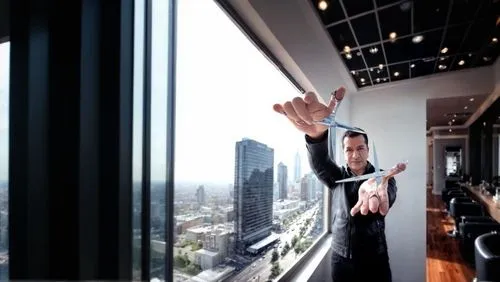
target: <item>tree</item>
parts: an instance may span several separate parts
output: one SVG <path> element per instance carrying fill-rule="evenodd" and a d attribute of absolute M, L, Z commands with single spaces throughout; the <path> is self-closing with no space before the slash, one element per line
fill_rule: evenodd
<path fill-rule="evenodd" d="M 279 255 L 276 249 L 274 249 L 274 251 L 272 253 L 272 257 L 271 262 L 273 263 L 279 259 Z"/>
<path fill-rule="evenodd" d="M 296 244 L 298 240 L 298 239 L 297 235 L 293 235 L 295 236 L 293 237 L 291 243 L 291 244 L 293 248 Z"/>
<path fill-rule="evenodd" d="M 276 278 L 281 273 L 282 269 L 280 267 L 279 262 L 275 262 L 274 264 L 273 262 L 273 265 L 271 269 L 271 273 L 269 278 L 272 279 Z"/>

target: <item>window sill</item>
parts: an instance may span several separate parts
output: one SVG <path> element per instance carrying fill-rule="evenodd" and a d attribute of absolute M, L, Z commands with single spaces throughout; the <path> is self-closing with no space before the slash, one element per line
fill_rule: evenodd
<path fill-rule="evenodd" d="M 332 234 L 326 233 L 314 243 L 312 247 L 298 259 L 298 262 L 285 272 L 278 276 L 275 281 L 280 281 L 278 282 L 287 281 L 308 281 L 315 273 L 327 254 L 331 247 Z"/>

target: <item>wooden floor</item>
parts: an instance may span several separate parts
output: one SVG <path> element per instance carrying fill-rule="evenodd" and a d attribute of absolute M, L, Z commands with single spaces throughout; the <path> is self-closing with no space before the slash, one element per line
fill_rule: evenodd
<path fill-rule="evenodd" d="M 454 238 L 448 237 L 446 232 L 453 229 L 453 221 L 443 212 L 444 206 L 440 196 L 431 194 L 432 188 L 427 188 L 427 253 L 426 272 L 427 282 L 471 282 L 475 276 L 475 270 L 467 264 L 462 258 L 458 248 L 458 243 Z"/>

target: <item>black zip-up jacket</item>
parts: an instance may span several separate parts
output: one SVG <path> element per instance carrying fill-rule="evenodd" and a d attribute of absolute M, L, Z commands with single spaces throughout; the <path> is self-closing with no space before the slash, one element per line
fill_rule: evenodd
<path fill-rule="evenodd" d="M 377 255 L 387 254 L 387 246 L 385 234 L 385 217 L 378 213 L 373 214 L 369 211 L 367 215 L 362 215 L 359 211 L 354 217 L 350 215 L 350 211 L 356 203 L 358 199 L 358 190 L 362 183 L 367 180 L 335 184 L 335 181 L 355 176 L 349 167 L 339 166 L 330 159 L 328 153 L 328 133 L 325 133 L 323 136 L 315 140 L 306 135 L 306 145 L 308 152 L 308 157 L 311 168 L 316 175 L 331 191 L 330 195 L 331 199 L 332 219 L 331 228 L 333 237 L 332 244 L 333 251 L 342 256 L 347 258 L 372 256 Z M 392 207 L 396 198 L 397 188 L 395 178 L 390 178 L 388 182 L 388 189 L 389 207 Z M 364 174 L 372 173 L 375 171 L 373 166 L 368 162 Z"/>

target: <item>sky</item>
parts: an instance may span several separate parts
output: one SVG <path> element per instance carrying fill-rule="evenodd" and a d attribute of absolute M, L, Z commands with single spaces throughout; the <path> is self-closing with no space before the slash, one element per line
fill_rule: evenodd
<path fill-rule="evenodd" d="M 214 183 L 229 184 L 234 182 L 235 143 L 245 137 L 264 143 L 274 149 L 275 177 L 277 163 L 282 162 L 288 166 L 289 176 L 293 176 L 295 155 L 298 150 L 302 160 L 302 174 L 310 171 L 307 159 L 304 136 L 293 127 L 287 119 L 271 110 L 274 103 L 282 103 L 301 94 L 264 56 L 235 25 L 214 1 L 198 0 L 178 0 L 177 29 L 175 147 L 175 182 Z M 165 180 L 166 125 L 167 49 L 166 16 L 162 13 L 166 1 L 153 1 L 153 32 L 152 75 L 152 105 L 151 180 Z M 9 43 L 0 45 L 0 180 L 7 179 L 8 73 L 8 63 Z M 141 135 L 142 93 L 141 66 L 137 58 L 134 82 L 134 158 L 133 177 L 138 180 L 141 175 Z M 142 52 L 141 37 L 138 33 L 136 46 L 137 53 Z"/>

